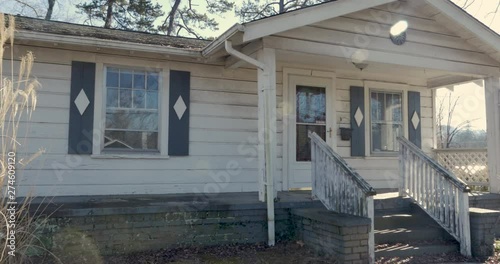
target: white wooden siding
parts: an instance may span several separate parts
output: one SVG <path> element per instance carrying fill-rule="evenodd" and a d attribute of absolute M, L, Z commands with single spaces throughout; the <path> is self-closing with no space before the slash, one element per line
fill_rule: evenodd
<path fill-rule="evenodd" d="M 32 122 L 21 121 L 20 129 L 27 132 L 21 153 L 30 154 L 44 147 L 47 152 L 27 167 L 19 180 L 25 191 L 36 185 L 35 195 L 78 195 L 107 194 L 257 191 L 257 96 L 256 70 L 247 68 L 226 69 L 224 62 L 208 64 L 196 59 L 156 58 L 152 54 L 128 53 L 113 51 L 80 51 L 51 47 L 19 46 L 14 52 L 17 57 L 27 50 L 32 50 L 37 58 L 33 73 L 43 86 L 39 94 L 39 106 L 33 114 Z M 350 109 L 349 86 L 364 86 L 364 80 L 407 85 L 409 90 L 421 92 L 421 110 L 422 144 L 424 151 L 429 152 L 433 145 L 433 100 L 431 90 L 427 89 L 427 79 L 456 72 L 478 75 L 498 72 L 499 63 L 491 58 L 487 50 L 479 50 L 472 41 L 466 42 L 454 29 L 441 26 L 436 20 L 442 20 L 433 13 L 412 8 L 415 1 L 401 2 L 402 9 L 396 11 L 388 6 L 381 6 L 277 34 L 263 39 L 263 45 L 276 48 L 278 57 L 277 72 L 277 169 L 276 186 L 281 186 L 283 165 L 283 134 L 284 124 L 282 120 L 283 92 L 283 67 L 332 72 L 336 72 L 336 114 L 337 128 L 350 126 Z M 67 143 L 71 60 L 127 65 L 133 64 L 141 67 L 191 71 L 191 88 L 190 157 L 153 158 L 94 158 L 87 156 L 67 155 Z M 350 141 L 342 141 L 337 134 L 336 143 L 337 150 L 374 188 L 397 188 L 398 162 L 396 157 L 350 158 Z M 364 49 L 378 56 L 395 54 L 395 60 L 372 63 L 362 73 L 343 57 L 347 51 Z M 402 46 L 392 45 L 388 35 L 389 28 L 402 18 L 409 22 L 407 43 Z M 226 165 L 235 161 L 242 169 L 225 180 Z M 409 58 L 417 60 L 413 65 L 397 66 L 397 58 Z M 443 69 L 428 70 L 425 64 L 430 61 L 438 63 Z M 305 171 L 298 179 L 308 183 L 310 175 Z M 10 65 L 4 63 L 6 73 L 10 73 Z M 285 43 L 290 50 L 279 49 Z"/>
<path fill-rule="evenodd" d="M 375 188 L 398 188 L 399 171 L 398 162 L 397 157 L 377 157 L 355 158 L 350 158 L 350 153 L 351 141 L 341 141 L 340 134 L 337 137 L 337 149 L 340 154 L 345 157 L 350 166 L 351 166 Z M 430 154 L 433 145 L 433 115 L 432 104 L 433 100 L 431 90 L 425 87 L 411 86 L 407 89 L 411 91 L 419 91 L 421 95 L 421 116 L 422 136 L 422 149 Z M 362 80 L 345 79 L 340 76 L 337 80 L 337 110 L 339 127 L 350 127 L 350 105 L 349 90 L 350 86 L 365 86 Z M 369 107 L 365 107 L 366 111 L 365 116 L 370 114 Z M 392 81 L 388 79 L 385 80 L 389 85 Z M 390 87 L 386 90 L 392 90 Z M 367 137 L 371 137 L 368 133 Z M 406 126 L 409 124 L 403 124 Z"/>
<path fill-rule="evenodd" d="M 342 58 L 349 58 L 354 51 L 363 50 L 368 54 L 368 61 L 374 61 L 420 67 L 425 68 L 479 75 L 487 73 L 497 74 L 499 62 L 490 55 L 464 40 L 461 36 L 437 22 L 435 18 L 422 12 L 417 12 L 410 4 L 402 3 L 401 9 L 394 10 L 387 5 L 365 10 L 306 26 L 275 34 L 264 39 L 264 46 L 280 49 L 290 52 L 324 55 Z M 392 44 L 389 35 L 390 27 L 399 20 L 408 20 L 409 28 L 407 32 L 407 42 L 403 45 L 399 46 Z"/>
<path fill-rule="evenodd" d="M 257 97 L 256 70 L 250 69 L 227 70 L 223 65 L 205 65 L 201 63 L 145 59 L 131 59 L 124 56 L 89 53 L 36 47 L 18 46 L 15 51 L 17 55 L 27 50 L 34 50 L 37 59 L 33 69 L 33 76 L 37 78 L 42 85 L 38 95 L 38 105 L 29 123 L 24 117 L 20 125 L 20 135 L 25 135 L 21 141 L 20 155 L 28 155 L 44 148 L 45 153 L 27 166 L 19 175 L 19 184 L 24 192 L 33 191 L 35 195 L 88 195 L 196 192 L 226 192 L 257 191 L 257 162 L 256 158 L 257 122 Z M 70 99 L 71 60 L 133 65 L 160 68 L 167 73 L 170 69 L 191 71 L 191 84 L 190 157 L 152 158 L 130 158 L 121 159 L 105 158 L 105 154 L 97 157 L 81 155 L 67 155 L 68 142 L 67 141 Z M 281 185 L 282 129 L 282 122 L 279 114 L 278 121 L 278 180 Z M 239 164 L 239 171 L 227 171 L 227 165 L 234 163 Z M 277 104 L 282 105 L 282 85 L 277 90 Z M 10 65 L 5 61 L 6 73 L 10 75 Z"/>

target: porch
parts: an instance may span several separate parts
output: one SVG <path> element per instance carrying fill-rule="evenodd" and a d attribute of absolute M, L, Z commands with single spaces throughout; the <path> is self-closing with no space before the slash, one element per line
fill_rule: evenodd
<path fill-rule="evenodd" d="M 500 193 L 500 180 L 498 172 L 500 110 L 499 106 L 500 76 L 497 48 L 491 46 L 499 42 L 496 34 L 478 25 L 456 10 L 430 1 L 423 1 L 421 5 L 414 2 L 404 4 L 402 9 L 392 10 L 390 6 L 381 6 L 356 13 L 344 14 L 336 9 L 331 11 L 340 12 L 341 17 L 311 18 L 314 14 L 306 11 L 300 15 L 309 18 L 308 22 L 285 25 L 276 20 L 281 29 L 259 35 L 257 30 L 236 32 L 225 39 L 225 50 L 229 55 L 225 60 L 227 68 L 256 67 L 258 72 L 259 114 L 259 179 L 260 200 L 267 201 L 269 213 L 273 210 L 272 201 L 276 191 L 312 186 L 313 194 L 331 211 L 375 219 L 373 195 L 376 189 L 398 189 L 401 197 L 407 196 L 439 226 L 460 243 L 460 253 L 471 256 L 471 231 L 478 227 L 477 222 L 472 226 L 469 217 L 469 186 L 436 162 L 432 157 L 435 146 L 435 88 L 454 85 L 474 80 L 484 80 L 488 131 L 488 174 L 484 176 L 485 168 L 481 168 L 483 186 L 487 182 L 492 193 Z M 404 36 L 405 45 L 397 44 L 388 31 L 403 21 L 412 22 Z M 375 238 L 371 233 L 369 246 L 371 255 L 375 250 Z M 316 133 L 311 148 L 307 139 L 309 131 Z M 254 23 L 245 27 L 263 29 L 266 25 Z M 465 46 L 452 46 L 450 36 Z M 269 245 L 274 244 L 270 223 Z M 381 19 L 373 13 L 386 15 L 387 19 Z M 455 26 L 466 20 L 464 27 Z M 452 164 L 451 169 L 464 166 Z M 468 176 L 476 176 L 477 169 Z M 475 43 L 465 42 L 472 38 Z"/>

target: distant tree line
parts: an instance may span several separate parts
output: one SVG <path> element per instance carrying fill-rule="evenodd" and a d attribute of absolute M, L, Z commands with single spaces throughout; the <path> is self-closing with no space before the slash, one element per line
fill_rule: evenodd
<path fill-rule="evenodd" d="M 442 149 L 449 148 L 487 148 L 487 132 L 483 130 L 475 130 L 470 127 L 473 120 L 463 120 L 457 124 L 451 125 L 456 122 L 453 120 L 461 117 L 456 115 L 456 108 L 458 105 L 460 97 L 453 97 L 451 92 L 450 92 L 437 102 L 436 125 L 437 129 L 436 133 L 437 139 L 437 146 Z"/>

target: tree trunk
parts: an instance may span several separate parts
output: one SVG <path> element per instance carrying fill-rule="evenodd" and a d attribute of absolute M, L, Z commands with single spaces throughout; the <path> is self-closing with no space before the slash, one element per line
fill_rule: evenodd
<path fill-rule="evenodd" d="M 168 26 L 166 34 L 169 36 L 171 36 L 174 29 L 174 25 L 175 17 L 177 11 L 181 0 L 175 0 L 175 2 L 169 14 L 168 19 Z"/>
<path fill-rule="evenodd" d="M 111 28 L 111 27 L 113 20 L 113 6 L 115 2 L 115 0 L 108 0 L 107 4 L 108 6 L 107 11 L 104 28 Z"/>
<path fill-rule="evenodd" d="M 280 0 L 279 3 L 279 12 L 280 14 L 285 12 L 286 11 L 285 8 L 285 0 Z"/>
<path fill-rule="evenodd" d="M 54 6 L 56 1 L 57 0 L 48 0 L 48 7 L 47 12 L 45 18 L 45 20 L 51 20 L 52 15 Z"/>

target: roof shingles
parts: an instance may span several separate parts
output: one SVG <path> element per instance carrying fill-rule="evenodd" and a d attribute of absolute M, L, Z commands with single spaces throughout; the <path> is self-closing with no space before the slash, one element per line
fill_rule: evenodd
<path fill-rule="evenodd" d="M 40 19 L 17 16 L 15 18 L 17 30 L 22 30 L 61 35 L 78 36 L 120 41 L 169 47 L 190 50 L 200 50 L 211 42 L 208 40 L 180 37 L 175 37 L 158 34 L 124 30 L 112 29 L 107 29 L 99 27 L 54 21 L 49 21 Z"/>

